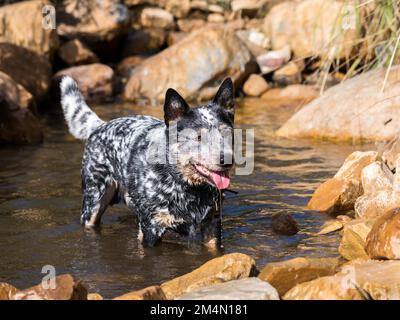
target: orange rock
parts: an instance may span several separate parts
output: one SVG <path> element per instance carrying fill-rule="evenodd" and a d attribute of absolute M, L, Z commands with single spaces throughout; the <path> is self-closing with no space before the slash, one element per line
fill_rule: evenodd
<path fill-rule="evenodd" d="M 87 296 L 87 300 L 103 300 L 103 298 L 100 294 L 96 293 L 89 293 Z"/>
<path fill-rule="evenodd" d="M 369 256 L 374 259 L 400 259 L 400 209 L 396 208 L 386 213 L 376 220 L 370 232 L 367 237 L 366 244 L 366 250 Z"/>
<path fill-rule="evenodd" d="M 274 88 L 270 89 L 263 94 L 260 98 L 272 101 L 285 101 L 288 105 L 301 106 L 306 104 L 310 102 L 319 96 L 319 91 L 313 86 L 307 85 L 293 84 L 295 85 L 290 85 L 283 88 Z"/>
<path fill-rule="evenodd" d="M 124 295 L 114 298 L 113 300 L 166 300 L 166 297 L 163 291 L 160 286 L 151 286 L 140 290 L 124 294 Z"/>
<path fill-rule="evenodd" d="M 339 252 L 344 258 L 348 260 L 363 259 L 368 258 L 365 249 L 365 245 L 367 236 L 371 229 L 372 225 L 372 221 L 359 219 L 355 219 L 344 226 L 343 236 L 341 242 L 339 246 Z"/>
<path fill-rule="evenodd" d="M 79 39 L 75 39 L 66 42 L 59 48 L 58 53 L 61 59 L 69 65 L 69 66 L 86 64 L 98 62 L 98 58 L 95 53 L 94 53 L 83 43 Z"/>
<path fill-rule="evenodd" d="M 7 283 L 0 283 L 0 300 L 11 300 L 14 295 L 14 294 L 18 292 L 18 289 L 11 285 Z"/>
<path fill-rule="evenodd" d="M 264 93 L 264 92 L 268 90 L 269 86 L 266 80 L 260 75 L 255 74 L 251 74 L 249 78 L 246 81 L 243 86 L 243 92 L 248 96 L 257 97 Z"/>

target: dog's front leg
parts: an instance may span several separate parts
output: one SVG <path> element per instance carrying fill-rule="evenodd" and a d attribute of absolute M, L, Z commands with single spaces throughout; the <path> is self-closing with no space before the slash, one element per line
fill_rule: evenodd
<path fill-rule="evenodd" d="M 204 220 L 202 221 L 201 226 L 201 230 L 202 240 L 204 244 L 208 247 L 213 248 L 219 248 L 221 247 L 222 229 L 222 224 L 221 217 L 218 215 L 212 214 Z"/>
<path fill-rule="evenodd" d="M 146 220 L 141 220 L 139 223 L 139 228 L 138 239 L 144 247 L 153 247 L 161 240 L 162 230 L 156 226 L 152 225 L 152 223 Z"/>

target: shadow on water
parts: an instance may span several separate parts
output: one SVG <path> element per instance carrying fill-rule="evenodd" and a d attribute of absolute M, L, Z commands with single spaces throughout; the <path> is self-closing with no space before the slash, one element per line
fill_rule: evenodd
<path fill-rule="evenodd" d="M 110 297 L 170 279 L 190 271 L 216 255 L 204 249 L 199 243 L 192 242 L 170 235 L 159 247 L 144 250 L 138 243 L 136 220 L 123 206 L 113 206 L 104 215 L 102 229 L 98 232 L 87 232 L 79 225 L 80 199 L 80 166 L 83 144 L 69 136 L 60 114 L 46 118 L 46 138 L 43 146 L 0 148 L 0 282 L 8 282 L 20 288 L 24 288 L 38 283 L 42 277 L 41 270 L 44 265 L 54 265 L 58 274 L 69 272 L 83 280 L 90 290 Z M 236 115 L 237 127 L 255 129 L 255 169 L 252 175 L 234 177 L 231 188 L 240 192 L 236 195 L 228 193 L 223 210 L 223 234 L 224 252 L 243 252 L 255 258 L 259 267 L 269 262 L 301 256 L 337 256 L 338 235 L 312 236 L 328 217 L 308 210 L 305 205 L 316 186 L 334 173 L 348 154 L 361 146 L 340 145 L 324 142 L 280 139 L 272 134 L 293 112 L 293 107 L 270 105 L 261 100 L 246 100 L 241 102 Z M 134 113 L 143 113 L 161 117 L 161 108 L 142 108 L 124 104 L 116 105 L 101 105 L 94 108 L 105 120 Z M 277 236 L 271 229 L 271 215 L 278 212 L 290 212 L 299 223 L 301 231 L 295 236 Z M 363 146 L 366 150 L 372 146 Z"/>

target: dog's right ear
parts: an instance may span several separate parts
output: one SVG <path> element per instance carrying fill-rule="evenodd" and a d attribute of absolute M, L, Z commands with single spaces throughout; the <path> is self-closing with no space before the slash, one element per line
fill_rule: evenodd
<path fill-rule="evenodd" d="M 173 89 L 169 88 L 166 93 L 164 107 L 164 116 L 165 122 L 168 126 L 169 121 L 176 121 L 186 113 L 189 109 L 189 107 L 185 100 L 180 96 L 178 92 Z"/>

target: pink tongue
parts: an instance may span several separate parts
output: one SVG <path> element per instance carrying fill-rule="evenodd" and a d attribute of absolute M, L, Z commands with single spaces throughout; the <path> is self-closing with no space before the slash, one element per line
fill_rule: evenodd
<path fill-rule="evenodd" d="M 228 175 L 223 173 L 224 174 L 213 172 L 211 172 L 210 176 L 209 176 L 218 189 L 227 189 L 230 183 L 230 179 Z"/>

